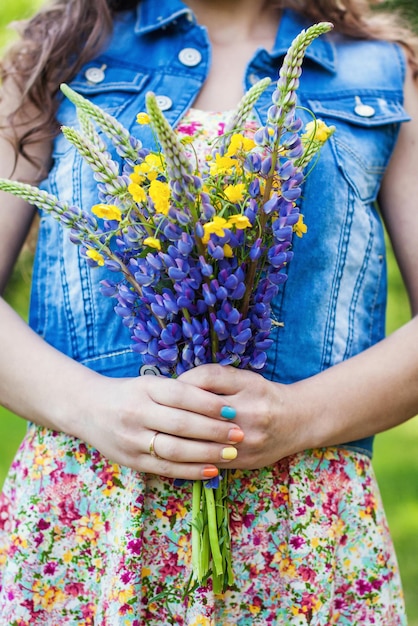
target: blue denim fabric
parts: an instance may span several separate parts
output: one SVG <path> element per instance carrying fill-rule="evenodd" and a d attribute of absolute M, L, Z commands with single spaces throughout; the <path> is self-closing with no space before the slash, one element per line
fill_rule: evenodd
<path fill-rule="evenodd" d="M 301 210 L 309 229 L 304 238 L 294 242 L 295 255 L 288 269 L 289 279 L 274 303 L 274 340 L 265 374 L 271 380 L 289 383 L 309 377 L 369 347 L 384 337 L 386 294 L 385 251 L 382 224 L 375 205 L 380 183 L 394 146 L 400 123 L 409 119 L 402 106 L 405 62 L 398 46 L 381 42 L 350 41 L 333 33 L 316 40 L 307 51 L 299 92 L 299 104 L 337 128 L 305 185 Z M 198 25 L 189 9 L 179 0 L 143 0 L 136 11 L 123 13 L 116 21 L 114 32 L 105 51 L 74 78 L 72 87 L 117 117 L 145 146 L 154 143 L 148 128 L 135 123 L 136 114 L 145 109 L 145 95 L 150 90 L 163 99 L 166 116 L 174 126 L 193 103 L 207 75 L 210 62 L 210 47 L 205 29 Z M 98 283 L 108 274 L 104 269 L 89 269 L 76 246 L 69 241 L 68 232 L 48 216 L 42 215 L 34 272 L 29 323 L 47 342 L 90 368 L 110 376 L 136 376 L 142 363 L 140 356 L 131 352 L 129 333 L 113 311 L 114 301 L 101 296 Z M 52 170 L 42 186 L 59 197 L 88 209 L 97 201 L 96 185 L 89 169 L 61 135 L 54 143 Z M 258 50 L 246 69 L 243 85 L 246 90 L 264 75 L 276 80 L 283 56 L 294 37 L 309 24 L 295 12 L 284 11 L 273 52 Z M 63 100 L 58 113 L 61 124 L 78 126 L 73 105 Z M 262 120 L 271 101 L 271 89 L 260 100 L 255 109 Z M 369 439 L 348 444 L 370 454 L 373 440 Z M 101 69 L 101 80 L 90 81 L 92 68 Z M 307 121 L 311 118 L 303 108 L 300 115 Z M 186 50 L 187 64 L 180 52 Z"/>

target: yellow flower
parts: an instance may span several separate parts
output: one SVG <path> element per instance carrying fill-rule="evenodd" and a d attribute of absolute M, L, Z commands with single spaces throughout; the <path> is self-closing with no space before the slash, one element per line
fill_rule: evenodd
<path fill-rule="evenodd" d="M 246 187 L 244 183 L 240 183 L 235 185 L 229 185 L 225 188 L 224 193 L 228 200 L 232 203 L 237 203 L 243 200 L 244 196 L 245 188 Z"/>
<path fill-rule="evenodd" d="M 70 563 L 73 557 L 73 556 L 72 552 L 68 551 L 64 553 L 62 558 L 65 563 Z"/>
<path fill-rule="evenodd" d="M 104 258 L 99 252 L 91 248 L 86 250 L 86 256 L 94 261 L 100 266 L 104 266 Z"/>
<path fill-rule="evenodd" d="M 134 589 L 132 585 L 129 585 L 128 587 L 118 593 L 118 600 L 121 605 L 124 605 L 135 596 L 135 594 Z"/>
<path fill-rule="evenodd" d="M 215 158 L 215 162 L 212 161 L 210 165 L 210 174 L 213 175 L 231 173 L 233 169 L 237 167 L 237 161 L 230 157 L 226 156 L 222 156 L 217 153 Z"/>
<path fill-rule="evenodd" d="M 194 139 L 193 136 L 190 136 L 189 135 L 182 137 L 180 140 L 183 145 L 187 145 L 193 143 Z"/>
<path fill-rule="evenodd" d="M 49 475 L 53 470 L 53 459 L 51 455 L 45 448 L 43 445 L 35 447 L 35 456 L 31 474 L 32 478 L 39 478 L 43 476 Z"/>
<path fill-rule="evenodd" d="M 191 562 L 191 548 L 190 543 L 187 537 L 181 536 L 178 541 L 178 547 L 177 554 L 179 561 L 183 561 L 188 566 Z"/>
<path fill-rule="evenodd" d="M 204 235 L 202 239 L 203 244 L 208 242 L 210 238 L 210 234 L 215 234 L 221 237 L 223 237 L 225 233 L 224 230 L 227 227 L 228 223 L 223 217 L 215 216 L 213 220 L 204 224 L 203 227 L 204 231 Z"/>
<path fill-rule="evenodd" d="M 145 203 L 147 199 L 147 196 L 145 190 L 138 184 L 133 182 L 128 186 L 128 190 L 132 197 L 135 202 L 140 203 Z"/>
<path fill-rule="evenodd" d="M 150 119 L 148 114 L 145 112 L 141 112 L 137 114 L 137 116 L 136 120 L 138 124 L 143 125 L 147 125 L 150 123 Z"/>
<path fill-rule="evenodd" d="M 247 153 L 253 149 L 256 145 L 253 139 L 248 138 L 239 133 L 235 133 L 237 134 L 232 135 L 229 147 L 227 151 L 226 156 L 230 157 L 235 155 L 241 151 Z"/>
<path fill-rule="evenodd" d="M 159 240 L 157 238 L 149 236 L 150 237 L 145 238 L 143 242 L 144 245 L 159 250 L 161 250 L 161 244 Z"/>
<path fill-rule="evenodd" d="M 300 214 L 299 217 L 298 222 L 293 226 L 293 230 L 298 237 L 302 237 L 307 231 L 308 229 L 306 224 L 304 223 L 302 214 Z"/>
<path fill-rule="evenodd" d="M 168 184 L 157 180 L 153 180 L 150 185 L 149 190 L 149 195 L 153 201 L 156 213 L 161 213 L 167 215 L 169 209 L 170 189 Z"/>
<path fill-rule="evenodd" d="M 82 464 L 85 463 L 86 459 L 86 454 L 76 451 L 74 454 L 75 457 L 78 463 Z"/>
<path fill-rule="evenodd" d="M 260 611 L 260 606 L 256 605 L 249 605 L 249 607 L 248 607 L 250 611 L 253 615 L 257 615 Z"/>
<path fill-rule="evenodd" d="M 320 119 L 316 119 L 318 120 L 313 120 L 307 123 L 305 127 L 305 132 L 302 136 L 302 140 L 307 143 L 311 141 L 317 141 L 323 144 L 333 133 L 336 127 L 329 127 Z"/>
<path fill-rule="evenodd" d="M 295 566 L 292 562 L 290 558 L 286 557 L 279 564 L 279 569 L 282 574 L 287 576 L 294 577 L 296 570 Z"/>
<path fill-rule="evenodd" d="M 21 536 L 14 534 L 11 537 L 12 542 L 14 546 L 25 548 L 27 548 L 28 542 L 27 544 L 27 539 Z"/>
<path fill-rule="evenodd" d="M 248 218 L 248 217 L 245 216 L 240 214 L 241 215 L 234 215 L 229 217 L 228 220 L 228 226 L 234 226 L 239 230 L 245 229 L 247 228 L 251 228 L 251 223 Z"/>
<path fill-rule="evenodd" d="M 225 244 L 223 247 L 224 255 L 226 258 L 233 258 L 234 254 L 232 249 L 230 245 L 229 244 Z"/>
<path fill-rule="evenodd" d="M 211 626 L 211 621 L 206 617 L 202 615 L 198 615 L 191 625 L 192 626 Z"/>
<path fill-rule="evenodd" d="M 134 165 L 134 170 L 130 175 L 129 177 L 132 182 L 137 184 L 140 185 L 146 180 L 146 177 L 144 173 L 140 170 L 140 166 L 136 165 L 135 167 Z"/>
<path fill-rule="evenodd" d="M 116 487 L 112 481 L 110 480 L 109 479 L 106 483 L 106 487 L 104 488 L 102 492 L 104 496 L 108 497 L 108 496 L 112 495 L 116 488 Z"/>
<path fill-rule="evenodd" d="M 92 206 L 92 213 L 96 215 L 97 217 L 112 220 L 121 221 L 122 216 L 120 208 L 115 205 L 108 205 L 102 203 Z"/>
<path fill-rule="evenodd" d="M 51 587 L 47 584 L 36 581 L 33 586 L 33 599 L 35 607 L 41 605 L 47 612 L 51 612 L 56 604 L 62 602 L 65 598 L 65 594 L 61 590 L 56 587 Z"/>
<path fill-rule="evenodd" d="M 138 175 L 145 175 L 150 181 L 156 179 L 159 175 L 164 174 L 164 166 L 165 162 L 163 154 L 159 154 L 149 153 L 145 158 L 143 162 L 139 165 L 135 166 L 134 173 Z"/>
<path fill-rule="evenodd" d="M 79 525 L 76 530 L 76 539 L 78 543 L 83 543 L 85 540 L 93 545 L 97 545 L 97 539 L 100 533 L 103 531 L 104 525 L 98 513 L 93 513 L 89 516 L 84 516 L 79 519 Z"/>

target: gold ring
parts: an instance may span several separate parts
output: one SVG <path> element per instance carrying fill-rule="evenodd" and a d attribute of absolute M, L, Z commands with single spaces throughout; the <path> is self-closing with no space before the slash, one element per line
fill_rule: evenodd
<path fill-rule="evenodd" d="M 155 443 L 156 437 L 161 433 L 157 432 L 152 436 L 152 438 L 149 445 L 149 451 L 150 455 L 158 459 L 163 459 L 156 453 L 155 448 Z"/>

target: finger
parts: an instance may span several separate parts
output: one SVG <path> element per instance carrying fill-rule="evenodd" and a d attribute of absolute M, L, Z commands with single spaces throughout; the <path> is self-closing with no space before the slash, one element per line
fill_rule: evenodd
<path fill-rule="evenodd" d="M 193 481 L 198 480 L 207 480 L 215 477 L 219 474 L 219 470 L 215 465 L 199 463 L 194 464 L 190 463 L 178 463 L 163 459 L 154 459 L 148 455 L 146 459 L 141 459 L 139 471 L 154 475 L 158 475 L 174 479 L 180 479 Z"/>
<path fill-rule="evenodd" d="M 171 436 L 157 431 L 152 437 L 149 446 L 150 457 L 160 460 L 171 461 L 179 463 L 201 463 L 210 464 L 227 463 L 236 459 L 238 455 L 238 451 L 236 447 L 231 445 L 221 445 L 199 441 L 194 441 Z"/>
<path fill-rule="evenodd" d="M 149 409 L 143 408 L 144 417 L 143 424 L 150 430 L 154 430 L 169 435 L 173 435 L 183 439 L 189 439 L 222 443 L 240 443 L 244 438 L 244 433 L 238 425 L 231 423 L 231 419 L 223 419 L 219 415 L 217 420 L 195 412 L 165 406 L 161 404 L 153 404 Z"/>
<path fill-rule="evenodd" d="M 171 407 L 205 415 L 217 419 L 222 419 L 221 410 L 225 403 L 225 399 L 210 391 L 203 389 L 198 385 L 182 383 L 179 379 L 162 379 L 160 378 L 149 384 L 147 390 L 149 397 L 157 404 Z"/>
<path fill-rule="evenodd" d="M 219 398 L 225 401 L 225 396 L 233 396 L 241 389 L 246 386 L 251 384 L 252 377 L 257 374 L 229 366 L 222 366 L 218 364 L 209 364 L 193 368 L 182 374 L 178 379 L 180 382 L 197 387 L 204 391 L 210 392 L 219 396 L 224 396 L 224 398 Z"/>

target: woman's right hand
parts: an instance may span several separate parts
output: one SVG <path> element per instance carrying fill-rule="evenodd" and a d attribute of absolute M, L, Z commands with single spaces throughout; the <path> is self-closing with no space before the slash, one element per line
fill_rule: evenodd
<path fill-rule="evenodd" d="M 236 455 L 236 445 L 245 438 L 242 430 L 231 421 L 220 416 L 224 403 L 222 397 L 175 379 L 149 375 L 136 378 L 109 378 L 92 372 L 88 384 L 89 405 L 85 415 L 78 421 L 77 436 L 97 448 L 104 456 L 117 463 L 128 466 L 138 471 L 191 480 L 210 478 L 217 474 L 217 465 L 227 462 L 229 457 Z M 152 439 L 156 457 L 149 452 Z"/>

